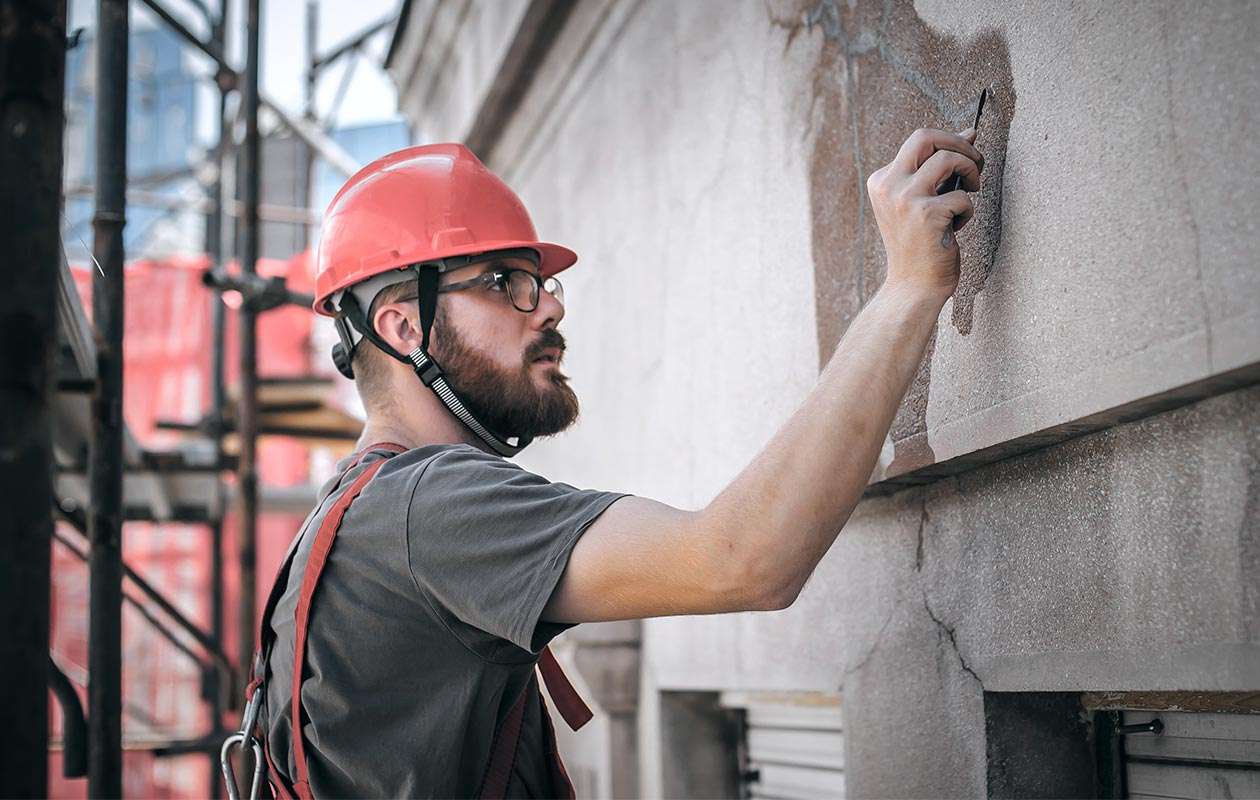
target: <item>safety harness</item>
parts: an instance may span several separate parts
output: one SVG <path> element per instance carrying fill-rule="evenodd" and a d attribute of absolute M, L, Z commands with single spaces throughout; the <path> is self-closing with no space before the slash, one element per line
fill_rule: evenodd
<path fill-rule="evenodd" d="M 305 565 L 295 612 L 295 632 L 290 723 L 294 771 L 290 784 L 276 768 L 267 744 L 266 733 L 259 724 L 259 713 L 264 699 L 268 665 L 275 638 L 270 621 L 288 584 L 290 568 L 305 531 L 296 536 L 277 571 L 260 623 L 259 647 L 254 656 L 251 679 L 245 690 L 246 703 L 240 730 L 225 741 L 221 749 L 221 766 L 230 800 L 241 800 L 230 758 L 233 746 L 252 752 L 254 763 L 249 800 L 258 800 L 265 775 L 273 797 L 288 800 L 308 800 L 312 797 L 305 748 L 302 698 L 301 693 L 312 602 L 347 509 L 387 461 L 388 457 L 369 463 L 357 478 L 341 493 L 320 522 Z M 544 741 L 553 785 L 563 798 L 574 798 L 574 788 L 559 756 L 554 730 L 534 674 L 495 733 L 490 758 L 476 797 L 491 799 L 504 798 L 508 787 L 527 705 L 537 696 L 544 722 Z M 536 665 L 561 716 L 575 732 L 592 718 L 593 714 L 570 683 L 549 648 L 543 648 Z M 373 444 L 357 453 L 342 477 L 361 462 L 368 453 L 381 450 L 397 455 L 407 448 L 389 442 Z"/>
<path fill-rule="evenodd" d="M 347 378 L 354 379 L 352 361 L 356 346 L 355 333 L 366 339 L 383 352 L 401 362 L 410 364 L 423 384 L 434 392 L 447 409 L 497 454 L 508 457 L 515 455 L 532 441 L 532 437 L 518 436 L 514 444 L 481 423 L 452 389 L 438 363 L 429 352 L 430 332 L 436 316 L 439 277 L 442 273 L 492 258 L 509 257 L 524 257 L 538 266 L 539 256 L 534 249 L 520 248 L 495 252 L 453 257 L 416 264 L 399 272 L 414 271 L 418 294 L 422 339 L 421 344 L 406 355 L 399 352 L 376 332 L 353 288 L 342 291 L 334 301 L 337 314 L 334 322 L 340 341 L 332 350 L 332 358 L 338 370 Z M 401 282 L 394 276 L 385 276 L 385 284 Z M 367 295 L 366 302 L 370 308 L 371 297 Z"/>

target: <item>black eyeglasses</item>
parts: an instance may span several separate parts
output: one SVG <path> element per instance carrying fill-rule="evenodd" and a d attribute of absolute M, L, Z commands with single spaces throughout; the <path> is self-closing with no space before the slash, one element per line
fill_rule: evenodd
<path fill-rule="evenodd" d="M 540 297 L 540 290 L 544 290 L 563 305 L 564 301 L 563 287 L 555 277 L 543 278 L 530 270 L 514 268 L 503 268 L 489 271 L 468 280 L 443 285 L 438 288 L 438 293 L 444 293 L 479 287 L 489 288 L 495 291 L 506 291 L 509 299 L 517 310 L 526 313 L 530 313 L 537 309 Z"/>

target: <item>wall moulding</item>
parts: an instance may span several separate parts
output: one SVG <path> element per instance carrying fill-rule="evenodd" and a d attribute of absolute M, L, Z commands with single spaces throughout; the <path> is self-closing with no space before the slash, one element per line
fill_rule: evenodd
<path fill-rule="evenodd" d="M 903 487 L 923 484 L 989 463 L 1162 412 L 1260 382 L 1260 361 L 1222 372 L 1211 372 L 1208 364 L 1193 359 L 1190 354 L 1202 345 L 1202 334 L 1160 347 L 1156 347 L 1119 362 L 1084 371 L 1070 380 L 1017 397 L 941 427 L 917 433 L 899 443 L 902 452 L 921 454 L 922 460 L 880 461 L 866 493 L 874 495 L 889 493 Z M 1062 421 L 1029 431 L 1036 420 L 1053 420 L 1056 414 Z M 1252 330 L 1260 330 L 1260 314 L 1251 317 Z M 1150 392 L 1129 401 L 1122 398 L 1133 393 Z"/>

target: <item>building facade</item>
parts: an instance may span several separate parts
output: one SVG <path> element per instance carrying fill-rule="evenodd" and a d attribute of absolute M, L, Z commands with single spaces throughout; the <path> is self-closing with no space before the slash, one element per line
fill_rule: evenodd
<path fill-rule="evenodd" d="M 636 493 L 689 509 L 703 507 L 758 452 L 811 388 L 848 324 L 879 286 L 886 265 L 863 185 L 916 127 L 969 127 L 981 89 L 989 92 L 977 142 L 988 158 L 975 219 L 962 237 L 963 272 L 863 500 L 793 607 L 781 612 L 579 626 L 559 648 L 599 707 L 596 723 L 565 742 L 582 794 L 589 796 L 1133 796 L 1184 785 L 1260 791 L 1260 396 L 1259 141 L 1260 7 L 1248 3 L 1083 3 L 1034 7 L 982 2 L 560 0 L 409 0 L 395 34 L 388 65 L 417 142 L 465 140 L 524 197 L 542 237 L 574 247 L 581 261 L 566 275 L 568 370 L 585 406 L 573 431 L 531 447 L 519 461 L 557 481 Z"/>

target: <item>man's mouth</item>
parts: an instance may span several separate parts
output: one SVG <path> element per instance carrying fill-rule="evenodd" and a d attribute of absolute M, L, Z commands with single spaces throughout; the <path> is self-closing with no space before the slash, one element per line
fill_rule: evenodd
<path fill-rule="evenodd" d="M 541 355 L 534 359 L 534 363 L 559 364 L 563 351 L 561 348 L 552 347 L 544 350 Z"/>
<path fill-rule="evenodd" d="M 561 348 L 546 348 L 533 361 L 534 364 L 550 364 L 554 365 L 558 364 L 564 352 Z"/>

